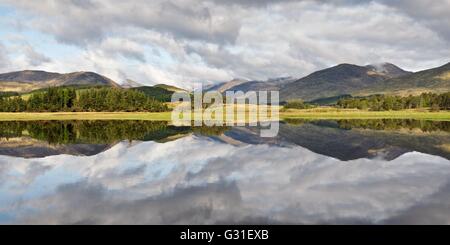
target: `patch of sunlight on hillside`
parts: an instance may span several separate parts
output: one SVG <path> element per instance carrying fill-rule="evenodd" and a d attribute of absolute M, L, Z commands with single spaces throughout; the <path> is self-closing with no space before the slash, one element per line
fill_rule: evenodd
<path fill-rule="evenodd" d="M 436 78 L 444 80 L 450 80 L 450 71 L 448 72 L 446 72 L 441 75 L 436 77 Z"/>

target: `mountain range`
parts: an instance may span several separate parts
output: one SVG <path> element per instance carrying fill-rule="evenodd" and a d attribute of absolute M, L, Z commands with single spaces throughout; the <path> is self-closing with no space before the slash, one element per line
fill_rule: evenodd
<path fill-rule="evenodd" d="M 431 92 L 440 93 L 450 91 L 450 63 L 440 67 L 417 72 L 406 71 L 395 65 L 390 63 L 382 63 L 363 66 L 351 64 L 341 64 L 325 69 L 317 71 L 305 77 L 299 79 L 287 78 L 274 79 L 265 81 L 248 81 L 240 79 L 236 79 L 226 83 L 221 83 L 207 89 L 207 91 L 211 91 L 215 90 L 223 93 L 227 91 L 264 91 L 275 90 L 280 91 L 280 97 L 281 101 L 286 101 L 296 99 L 301 99 L 307 101 L 324 100 L 349 96 L 364 96 L 372 94 L 396 94 L 400 95 L 419 94 L 423 92 Z"/>
<path fill-rule="evenodd" d="M 431 92 L 440 93 L 450 91 L 450 63 L 439 67 L 416 72 L 406 71 L 391 63 L 382 63 L 363 66 L 351 64 L 340 64 L 332 67 L 317 71 L 299 79 L 288 77 L 279 78 L 262 81 L 235 79 L 228 82 L 218 83 L 205 88 L 205 91 L 217 91 L 221 93 L 228 91 L 268 91 L 275 90 L 279 91 L 281 101 L 286 101 L 294 99 L 301 99 L 307 101 L 311 101 L 329 98 L 337 98 L 343 96 L 364 96 L 372 94 L 396 94 L 401 95 L 418 94 L 424 92 Z M 23 93 L 52 86 L 103 86 L 118 87 L 141 90 L 150 94 L 162 94 L 166 96 L 179 91 L 187 91 L 180 88 L 163 84 L 152 86 L 146 86 L 131 80 L 127 80 L 120 85 L 111 79 L 93 72 L 77 72 L 64 74 L 41 71 L 27 71 L 22 71 L 0 74 L 0 91 L 4 92 L 9 91 Z"/>
<path fill-rule="evenodd" d="M 27 71 L 22 71 L 0 74 L 0 91 L 27 92 L 48 87 L 69 86 L 102 86 L 121 87 L 116 82 L 106 77 L 93 72 L 76 72 L 64 74 L 41 71 L 37 71 L 25 70 Z"/>
<path fill-rule="evenodd" d="M 342 64 L 329 68 L 315 72 L 303 78 L 299 79 L 280 88 L 280 96 L 282 101 L 299 98 L 305 100 L 312 100 L 320 98 L 335 96 L 346 94 L 356 95 L 360 95 L 361 91 L 370 90 L 374 87 L 387 80 L 412 74 L 390 63 L 383 63 L 385 64 L 375 65 L 361 66 L 350 64 Z"/>

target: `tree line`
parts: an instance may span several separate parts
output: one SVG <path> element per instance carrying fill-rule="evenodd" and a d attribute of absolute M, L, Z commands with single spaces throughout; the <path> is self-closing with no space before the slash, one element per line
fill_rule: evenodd
<path fill-rule="evenodd" d="M 302 100 L 290 100 L 289 102 L 288 100 L 284 106 L 285 109 L 307 109 L 314 108 L 315 106 L 309 103 L 307 103 Z"/>
<path fill-rule="evenodd" d="M 90 88 L 77 91 L 75 88 L 49 88 L 44 91 L 32 93 L 27 100 L 20 96 L 4 97 L 0 97 L 0 112 L 57 112 L 61 111 L 76 112 L 115 112 L 119 111 L 128 112 L 139 112 L 137 111 L 156 112 L 167 111 L 168 107 L 163 103 L 152 98 L 139 91 L 113 88 Z"/>
<path fill-rule="evenodd" d="M 341 108 L 355 108 L 365 110 L 379 111 L 396 110 L 410 109 L 423 108 L 429 108 L 433 111 L 442 110 L 450 110 L 450 92 L 442 94 L 428 93 L 423 93 L 420 95 L 414 96 L 410 95 L 405 97 L 388 95 L 374 95 L 366 97 L 358 98 L 349 98 L 341 99 L 337 102 L 337 106 Z"/>

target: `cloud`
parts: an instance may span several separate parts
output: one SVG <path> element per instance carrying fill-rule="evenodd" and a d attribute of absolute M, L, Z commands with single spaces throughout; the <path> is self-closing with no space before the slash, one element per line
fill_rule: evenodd
<path fill-rule="evenodd" d="M 107 55 L 111 55 L 111 58 L 115 58 L 115 54 L 121 55 L 126 58 L 133 59 L 143 63 L 147 62 L 146 61 L 145 53 L 141 51 L 145 48 L 140 44 L 131 40 L 120 38 L 108 38 L 102 42 L 99 46 L 98 50 L 100 50 Z"/>
<path fill-rule="evenodd" d="M 405 154 L 392 161 L 377 159 L 361 159 L 345 162 L 318 154 L 297 146 L 286 147 L 263 145 L 246 145 L 234 146 L 202 137 L 191 136 L 165 143 L 146 142 L 131 146 L 124 141 L 103 153 L 90 157 L 81 157 L 64 155 L 32 160 L 0 156 L 2 179 L 0 186 L 5 189 L 0 198 L 0 213 L 7 213 L 18 219 L 8 221 L 13 223 L 84 224 L 186 224 L 261 223 L 283 224 L 352 223 L 376 224 L 385 223 L 450 223 L 450 218 L 447 205 L 439 205 L 440 200 L 447 200 L 446 190 L 449 182 L 450 162 L 443 158 L 415 152 Z M 25 200 L 21 197 L 26 194 L 29 198 Z M 31 214 L 23 210 L 35 210 Z M 405 217 L 417 217 L 412 220 Z"/>
<path fill-rule="evenodd" d="M 27 42 L 23 40 L 18 39 L 14 39 L 14 42 L 7 45 L 0 43 L 0 72 L 10 72 L 11 70 L 27 69 L 39 67 L 46 64 L 47 64 L 53 61 L 44 54 L 39 52 L 32 46 Z"/>
<path fill-rule="evenodd" d="M 32 30 L 54 38 L 63 50 L 65 46 L 75 47 L 79 53 L 74 59 L 72 51 L 69 55 L 49 56 L 51 62 L 41 63 L 38 68 L 65 71 L 70 67 L 75 70 L 88 68 L 111 77 L 119 82 L 129 78 L 145 84 L 166 83 L 183 87 L 191 87 L 194 82 L 216 82 L 240 78 L 263 80 L 274 77 L 287 76 L 301 77 L 318 70 L 340 63 L 353 63 L 362 65 L 372 63 L 391 62 L 410 70 L 426 69 L 447 63 L 450 55 L 450 20 L 447 14 L 450 10 L 448 1 L 435 1 L 431 4 L 420 1 L 357 1 L 353 0 L 325 1 L 290 1 L 256 0 L 152 1 L 137 0 L 132 3 L 112 0 L 46 1 L 16 1 L 2 0 L 4 4 L 14 9 L 14 15 L 8 16 L 25 30 Z"/>
<path fill-rule="evenodd" d="M 45 63 L 47 63 L 51 62 L 51 59 L 43 54 L 36 51 L 31 45 L 27 44 L 22 47 L 24 55 L 27 60 L 27 63 L 31 66 L 39 66 Z"/>
<path fill-rule="evenodd" d="M 9 60 L 7 56 L 7 51 L 5 46 L 0 42 L 0 71 L 5 71 L 6 69 L 9 65 Z"/>
<path fill-rule="evenodd" d="M 151 1 L 137 0 L 131 4 L 120 1 L 101 1 L 97 0 L 83 1 L 56 1 L 47 0 L 39 3 L 32 3 L 28 1 L 6 1 L 30 13 L 34 16 L 32 20 L 41 31 L 51 33 L 61 42 L 80 44 L 102 39 L 110 33 L 114 33 L 116 29 L 132 26 L 145 29 L 150 29 L 170 34 L 177 38 L 208 40 L 219 42 L 233 42 L 237 35 L 239 27 L 234 18 L 224 18 L 220 15 L 212 15 L 211 11 L 206 4 L 195 1 L 174 2 L 170 1 Z M 218 12 L 223 11 L 218 8 Z"/>
<path fill-rule="evenodd" d="M 435 31 L 448 41 L 450 41 L 450 17 L 448 13 L 450 10 L 450 2 L 446 0 L 442 0 L 434 1 L 432 3 L 424 1 L 418 0 L 404 0 L 390 1 L 382 0 L 380 1 L 389 6 L 395 7 L 399 11 L 403 12 L 419 22 L 423 23 L 430 28 Z"/>

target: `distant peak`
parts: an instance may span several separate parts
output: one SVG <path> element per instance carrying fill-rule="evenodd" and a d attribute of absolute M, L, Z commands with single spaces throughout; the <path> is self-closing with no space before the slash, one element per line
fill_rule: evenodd
<path fill-rule="evenodd" d="M 406 71 L 399 67 L 391 63 L 387 62 L 381 62 L 383 63 L 378 63 L 367 65 L 366 67 L 370 69 L 374 72 L 385 75 L 391 77 L 397 77 L 405 75 L 411 73 L 407 71 Z"/>
<path fill-rule="evenodd" d="M 142 84 L 137 82 L 130 79 L 126 79 L 121 85 L 121 87 L 125 88 L 129 88 L 140 87 L 144 85 Z"/>

